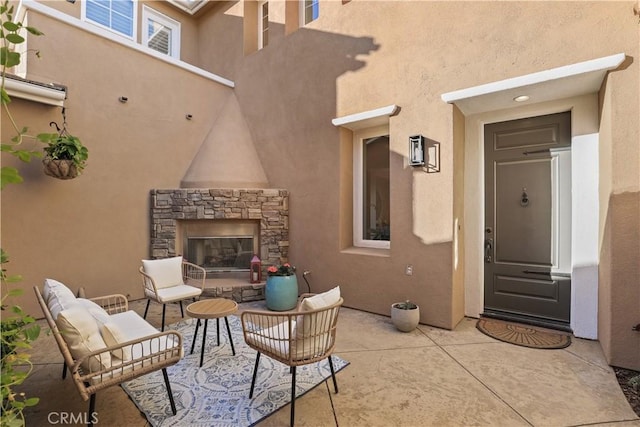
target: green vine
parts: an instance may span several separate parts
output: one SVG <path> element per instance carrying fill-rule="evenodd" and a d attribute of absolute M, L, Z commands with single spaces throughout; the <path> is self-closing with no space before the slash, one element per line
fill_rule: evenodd
<path fill-rule="evenodd" d="M 22 295 L 24 289 L 12 287 L 23 279 L 18 275 L 8 276 L 5 266 L 9 261 L 7 253 L 0 248 L 0 272 L 1 298 L 0 309 L 2 313 L 0 328 L 1 363 L 0 368 L 0 390 L 2 399 L 0 419 L 0 426 L 4 427 L 25 426 L 23 410 L 28 407 L 36 405 L 40 399 L 36 397 L 27 397 L 24 393 L 16 392 L 15 387 L 21 385 L 33 371 L 33 365 L 30 359 L 31 344 L 40 335 L 40 328 L 33 317 L 26 314 L 20 306 L 7 304 L 9 299 Z M 1 72 L 0 89 L 0 100 L 2 109 L 16 134 L 9 143 L 1 142 L 0 151 L 10 154 L 25 162 L 29 162 L 32 157 L 42 155 L 38 152 L 24 149 L 21 145 L 27 134 L 27 128 L 18 126 L 9 108 L 10 98 L 5 88 L 7 70 L 20 64 L 22 54 L 15 51 L 15 46 L 24 43 L 25 39 L 20 33 L 24 30 L 36 36 L 43 34 L 34 28 L 25 26 L 20 22 L 14 22 L 14 8 L 5 0 L 0 7 L 0 67 Z M 1 166 L 0 190 L 9 184 L 19 183 L 24 180 L 15 167 Z"/>

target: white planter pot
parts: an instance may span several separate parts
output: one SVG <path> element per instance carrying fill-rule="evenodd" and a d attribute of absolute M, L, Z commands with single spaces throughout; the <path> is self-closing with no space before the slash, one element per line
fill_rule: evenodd
<path fill-rule="evenodd" d="M 416 308 L 410 309 L 406 309 L 396 308 L 397 304 L 402 304 L 400 303 L 395 303 L 391 305 L 391 316 L 392 322 L 397 329 L 403 332 L 410 332 L 414 330 L 417 326 L 419 324 L 420 316 L 419 306 L 416 305 Z"/>

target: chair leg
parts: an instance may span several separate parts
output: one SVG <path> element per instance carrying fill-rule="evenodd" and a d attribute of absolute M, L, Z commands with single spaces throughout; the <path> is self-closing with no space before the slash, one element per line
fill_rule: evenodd
<path fill-rule="evenodd" d="M 92 427 L 93 425 L 94 416 L 93 415 L 95 411 L 95 402 L 96 394 L 94 393 L 90 395 L 89 410 L 87 414 L 87 426 Z"/>
<path fill-rule="evenodd" d="M 67 371 L 67 366 L 65 361 L 63 361 L 62 380 L 63 378 L 63 381 L 66 377 Z"/>
<path fill-rule="evenodd" d="M 296 387 L 296 366 L 292 366 L 292 378 L 291 399 L 291 403 L 290 422 L 290 426 L 292 427 L 294 426 L 295 412 Z"/>
<path fill-rule="evenodd" d="M 261 353 L 257 352 L 252 379 L 250 390 L 249 398 L 251 399 L 253 396 L 254 388 L 257 375 L 258 366 L 260 358 Z"/>
<path fill-rule="evenodd" d="M 145 320 L 148 312 L 148 311 L 151 299 L 150 301 L 148 298 L 147 302 L 143 317 Z"/>
<path fill-rule="evenodd" d="M 164 330 L 165 322 L 165 320 L 166 304 L 163 304 L 162 319 L 162 323 L 161 332 L 165 331 Z"/>
<path fill-rule="evenodd" d="M 184 318 L 184 312 L 182 302 L 183 301 L 179 301 L 181 314 L 181 317 Z"/>
<path fill-rule="evenodd" d="M 330 368 L 333 382 L 334 386 L 335 393 L 337 394 L 338 392 L 338 388 L 336 379 L 335 374 L 334 366 L 333 364 L 331 355 L 329 355 L 328 358 Z"/>

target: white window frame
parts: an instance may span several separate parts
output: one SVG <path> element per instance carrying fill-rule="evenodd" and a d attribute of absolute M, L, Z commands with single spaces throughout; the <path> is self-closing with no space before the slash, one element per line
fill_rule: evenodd
<path fill-rule="evenodd" d="M 268 37 L 266 45 L 264 42 L 264 33 L 269 33 L 269 2 L 265 0 L 258 3 L 258 49 L 262 49 L 268 45 Z M 267 8 L 267 25 L 265 29 L 264 22 L 264 6 L 268 7 Z"/>
<path fill-rule="evenodd" d="M 171 30 L 170 51 L 169 56 L 180 60 L 180 49 L 181 43 L 180 38 L 181 28 L 181 24 L 177 21 L 145 5 L 144 4 L 142 14 L 142 44 L 147 47 L 148 47 L 149 40 L 147 28 L 148 28 L 148 21 L 152 20 L 163 25 Z M 163 53 L 154 49 L 155 52 Z"/>
<path fill-rule="evenodd" d="M 81 17 L 82 21 L 86 22 L 111 32 L 127 39 L 135 41 L 137 33 L 138 9 L 137 0 L 133 0 L 132 32 L 132 35 L 125 34 L 105 25 L 88 18 L 86 15 L 87 1 L 81 1 Z"/>
<path fill-rule="evenodd" d="M 315 1 L 318 5 L 318 18 L 309 20 L 310 21 L 306 21 L 306 1 L 309 1 L 307 0 L 299 0 L 299 6 L 300 14 L 299 12 L 300 23 L 300 27 L 304 26 L 314 21 L 319 18 L 319 0 L 315 0 Z"/>
<path fill-rule="evenodd" d="M 376 240 L 369 240 L 363 238 L 364 225 L 363 221 L 364 215 L 364 205 L 363 184 L 364 176 L 363 145 L 365 140 L 378 136 L 389 135 L 389 125 L 379 126 L 355 131 L 353 135 L 353 246 L 360 247 L 384 249 L 390 249 L 390 241 Z"/>

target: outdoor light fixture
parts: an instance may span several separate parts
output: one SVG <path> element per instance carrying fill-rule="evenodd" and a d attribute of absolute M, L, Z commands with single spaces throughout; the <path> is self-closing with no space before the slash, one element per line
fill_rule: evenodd
<path fill-rule="evenodd" d="M 440 143 L 426 138 L 420 135 L 409 136 L 409 165 L 416 167 L 420 166 L 427 173 L 435 173 L 440 172 Z"/>
<path fill-rule="evenodd" d="M 261 260 L 254 254 L 253 258 L 251 259 L 250 266 L 250 283 L 260 283 L 262 279 L 261 274 Z"/>
<path fill-rule="evenodd" d="M 424 145 L 425 141 L 423 135 L 415 135 L 409 137 L 409 164 L 412 166 L 424 166 L 425 162 L 425 154 Z"/>
<path fill-rule="evenodd" d="M 192 120 L 193 117 L 192 114 L 186 114 L 185 118 L 188 120 Z"/>
<path fill-rule="evenodd" d="M 516 102 L 522 102 L 527 101 L 531 98 L 529 96 L 525 95 L 521 95 L 514 98 L 512 99 Z"/>
<path fill-rule="evenodd" d="M 120 95 L 119 100 L 122 103 L 126 103 L 128 100 L 129 99 L 125 96 L 121 96 Z"/>

